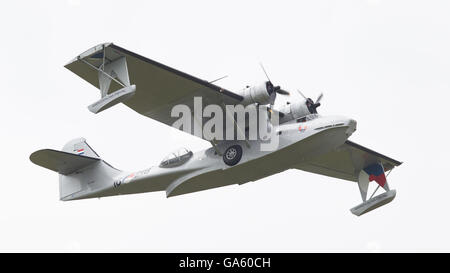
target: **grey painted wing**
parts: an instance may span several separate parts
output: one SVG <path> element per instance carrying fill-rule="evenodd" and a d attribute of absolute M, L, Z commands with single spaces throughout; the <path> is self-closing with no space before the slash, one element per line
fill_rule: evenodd
<path fill-rule="evenodd" d="M 403 163 L 374 151 L 348 140 L 342 145 L 342 146 L 335 150 L 315 158 L 307 162 L 296 165 L 293 168 L 299 169 L 305 171 L 323 175 L 356 182 L 358 181 L 358 177 L 360 170 L 374 163 L 381 163 L 385 171 L 388 171 L 399 165 Z"/>
<path fill-rule="evenodd" d="M 194 97 L 201 97 L 203 110 L 206 105 L 215 104 L 221 107 L 224 105 L 236 105 L 242 100 L 241 96 L 218 86 L 152 60 L 110 43 L 96 46 L 79 55 L 65 66 L 68 69 L 90 83 L 100 90 L 99 73 L 94 67 L 100 68 L 103 62 L 111 63 L 125 56 L 129 78 L 129 83 L 136 86 L 136 92 L 132 97 L 123 102 L 124 104 L 141 114 L 171 126 L 180 117 L 171 117 L 171 113 L 172 107 L 178 104 L 183 104 L 193 109 Z M 123 87 L 113 80 L 107 94 L 109 94 Z M 87 61 L 91 65 L 86 65 Z"/>

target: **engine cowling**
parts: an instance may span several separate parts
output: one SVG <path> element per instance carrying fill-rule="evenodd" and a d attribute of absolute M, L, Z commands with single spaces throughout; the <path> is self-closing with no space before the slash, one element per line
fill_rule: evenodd
<path fill-rule="evenodd" d="M 287 121 L 307 116 L 307 115 L 311 114 L 310 110 L 309 110 L 305 100 L 301 100 L 303 101 L 298 101 L 282 106 L 280 110 L 279 111 L 284 114 L 284 116 L 283 120 Z"/>
<path fill-rule="evenodd" d="M 301 101 L 299 102 L 295 102 L 290 104 L 290 113 L 292 114 L 292 118 L 294 119 L 306 116 L 307 115 L 312 114 L 310 110 L 308 108 L 306 101 Z"/>
<path fill-rule="evenodd" d="M 317 114 L 317 108 L 321 105 L 320 101 L 324 95 L 321 93 L 315 103 L 311 98 L 307 98 L 299 91 L 300 95 L 305 99 L 303 100 L 297 101 L 286 105 L 281 107 L 280 112 L 284 114 L 284 116 L 280 122 L 286 122 L 293 119 L 303 118 L 310 114 Z"/>
<path fill-rule="evenodd" d="M 303 101 L 297 101 L 290 104 L 284 106 L 282 112 L 287 113 L 290 115 L 290 119 L 294 119 L 303 117 L 312 113 L 309 110 L 305 100 L 301 100 Z"/>
<path fill-rule="evenodd" d="M 255 103 L 262 105 L 271 104 L 275 100 L 276 92 L 275 88 L 270 81 L 263 82 L 263 83 L 240 90 L 238 93 L 240 95 L 244 98 L 241 102 L 244 106 Z"/>

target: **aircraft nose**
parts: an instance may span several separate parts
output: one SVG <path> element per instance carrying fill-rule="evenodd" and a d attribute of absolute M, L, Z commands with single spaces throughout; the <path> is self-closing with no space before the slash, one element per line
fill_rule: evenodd
<path fill-rule="evenodd" d="M 348 128 L 346 132 L 347 136 L 350 136 L 355 130 L 356 132 L 356 128 L 357 124 L 356 120 L 352 119 L 347 120 Z"/>

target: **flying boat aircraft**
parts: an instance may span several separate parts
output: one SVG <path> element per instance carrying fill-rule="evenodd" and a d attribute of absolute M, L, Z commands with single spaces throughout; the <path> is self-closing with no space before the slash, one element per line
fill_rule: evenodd
<path fill-rule="evenodd" d="M 263 120 L 277 140 L 275 149 L 260 149 L 269 140 L 260 138 L 251 139 L 249 125 L 237 122 L 235 115 L 225 113 L 222 117 L 223 135 L 232 130 L 232 138 L 212 138 L 195 131 L 187 132 L 211 142 L 211 147 L 194 153 L 185 147 L 172 152 L 157 165 L 137 172 L 128 172 L 117 169 L 106 162 L 89 146 L 84 138 L 77 138 L 67 143 L 61 150 L 47 149 L 38 150 L 30 155 L 30 160 L 35 164 L 59 173 L 60 200 L 65 201 L 158 191 L 165 191 L 167 197 L 171 197 L 234 184 L 242 184 L 253 181 L 290 169 L 296 169 L 354 182 L 358 185 L 363 202 L 352 208 L 351 212 L 358 216 L 390 202 L 395 198 L 397 192 L 389 187 L 385 174 L 403 163 L 348 140 L 356 129 L 356 120 L 341 116 L 320 116 L 316 110 L 321 104 L 322 94 L 314 101 L 302 94 L 288 104 L 275 108 L 274 103 L 277 95 L 288 96 L 292 93 L 273 84 L 269 78 L 259 84 L 234 92 L 218 86 L 213 82 L 203 80 L 137 54 L 111 43 L 105 43 L 91 48 L 70 61 L 65 67 L 100 90 L 101 99 L 88 106 L 89 111 L 97 114 L 121 102 L 140 114 L 170 126 L 179 121 L 179 116 L 173 115 L 173 109 L 178 105 L 183 105 L 190 109 L 200 106 L 203 110 L 212 105 L 225 111 L 228 106 L 243 106 L 266 110 L 258 114 L 267 113 L 267 117 Z M 192 115 L 187 127 L 206 123 L 213 117 Z M 374 193 L 367 199 L 369 184 L 373 180 L 378 186 Z M 380 187 L 385 191 L 381 194 L 373 196 Z M 245 115 L 245 121 L 251 119 Z"/>

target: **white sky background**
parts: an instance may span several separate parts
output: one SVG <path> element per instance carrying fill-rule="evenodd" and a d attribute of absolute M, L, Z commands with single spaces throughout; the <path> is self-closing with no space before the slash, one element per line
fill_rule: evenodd
<path fill-rule="evenodd" d="M 0 160 L 2 173 L 0 192 L 0 251 L 320 251 L 450 251 L 450 240 L 448 158 L 448 108 L 450 81 L 450 3 L 446 1 L 301 1 L 264 3 L 260 1 L 97 1 L 71 0 L 63 1 L 14 1 L 2 3 L 0 10 L 1 88 L 0 112 L 3 155 Z M 243 186 L 232 186 L 166 199 L 162 192 L 68 202 L 59 201 L 57 174 L 32 164 L 28 157 L 33 151 L 43 148 L 60 149 L 68 140 L 83 136 L 106 161 L 123 170 L 139 170 L 157 164 L 169 152 L 183 145 L 195 151 L 208 147 L 208 143 L 137 114 L 121 104 L 95 116 L 86 107 L 99 98 L 99 91 L 63 67 L 71 59 L 85 50 L 102 42 L 110 42 L 203 79 L 212 80 L 225 75 L 230 76 L 216 84 L 234 90 L 266 79 L 258 64 L 262 61 L 273 82 L 291 90 L 299 88 L 314 100 L 322 90 L 325 96 L 319 109 L 320 114 L 341 114 L 358 120 L 358 129 L 350 139 L 405 163 L 389 175 L 390 186 L 399 192 L 392 203 L 360 217 L 353 216 L 348 210 L 361 202 L 357 184 L 294 170 L 290 170 Z"/>

